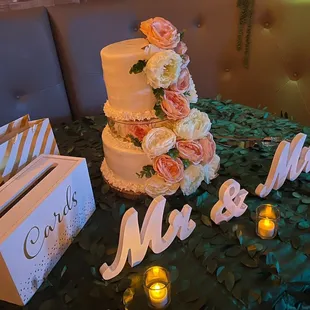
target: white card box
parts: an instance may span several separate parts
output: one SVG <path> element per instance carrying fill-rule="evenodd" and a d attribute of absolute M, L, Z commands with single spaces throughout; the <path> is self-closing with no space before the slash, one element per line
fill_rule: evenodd
<path fill-rule="evenodd" d="M 34 294 L 52 269 L 95 210 L 95 203 L 85 158 L 79 158 L 54 155 L 40 155 L 0 188 L 0 299 L 19 305 L 25 305 Z"/>

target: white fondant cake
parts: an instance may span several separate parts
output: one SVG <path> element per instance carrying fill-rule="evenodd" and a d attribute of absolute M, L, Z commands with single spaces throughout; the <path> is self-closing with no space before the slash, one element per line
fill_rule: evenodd
<path fill-rule="evenodd" d="M 219 158 L 215 152 L 215 144 L 210 133 L 211 123 L 207 114 L 195 109 L 190 110 L 190 103 L 197 103 L 197 95 L 195 85 L 187 67 L 190 58 L 186 55 L 187 47 L 181 39 L 181 35 L 169 21 L 157 17 L 141 23 L 140 30 L 146 35 L 147 39 L 133 39 L 115 43 L 101 49 L 101 58 L 108 99 L 103 109 L 108 119 L 108 124 L 102 133 L 104 160 L 101 167 L 102 174 L 107 183 L 122 193 L 138 195 L 145 194 L 154 197 L 161 195 L 172 195 L 180 188 L 185 195 L 189 195 L 196 191 L 204 179 L 207 183 L 216 176 L 219 165 Z"/>
<path fill-rule="evenodd" d="M 145 77 L 141 74 L 130 74 L 129 72 L 132 66 L 140 60 L 145 60 L 149 57 L 144 48 L 149 44 L 147 40 L 141 38 L 118 42 L 107 46 L 101 50 L 101 56 L 104 78 L 108 95 L 109 109 L 104 110 L 108 117 L 116 117 L 120 114 L 119 120 L 121 118 L 131 120 L 128 118 L 132 116 L 132 120 L 140 119 L 144 112 L 147 118 L 154 117 L 153 109 L 155 104 L 155 99 L 151 87 L 147 83 Z"/>

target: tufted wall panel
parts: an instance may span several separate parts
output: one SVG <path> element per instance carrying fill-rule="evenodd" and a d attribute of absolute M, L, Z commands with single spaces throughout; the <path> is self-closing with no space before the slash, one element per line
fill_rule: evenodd
<path fill-rule="evenodd" d="M 62 38 L 57 37 L 62 49 L 61 56 L 66 70 L 71 77 L 70 85 L 75 85 L 69 91 L 71 103 L 74 107 L 76 115 L 100 111 L 106 95 L 99 78 L 100 63 L 98 51 L 108 43 L 126 38 L 141 36 L 138 30 L 139 21 L 155 16 L 162 16 L 170 20 L 180 29 L 187 29 L 184 41 L 188 44 L 191 60 L 190 69 L 193 75 L 200 97 L 213 97 L 220 93 L 226 99 L 230 99 L 254 107 L 268 107 L 269 111 L 280 115 L 281 111 L 286 112 L 302 123 L 310 124 L 310 88 L 306 86 L 310 84 L 310 45 L 309 41 L 310 23 L 310 1 L 300 0 L 256 0 L 253 21 L 249 70 L 243 67 L 243 52 L 236 50 L 239 15 L 237 0 L 116 0 L 89 0 L 86 6 L 67 6 L 49 9 L 54 27 L 62 33 Z M 96 2 L 96 8 L 92 8 L 92 2 Z M 84 68 L 88 65 L 92 66 L 88 71 Z M 112 3 L 118 11 L 111 9 Z"/>
<path fill-rule="evenodd" d="M 134 14 L 121 5 L 67 5 L 48 8 L 52 27 L 65 80 L 67 90 L 74 117 L 78 117 L 84 115 L 91 115 L 103 113 L 102 110 L 107 96 L 103 80 L 100 56 L 100 50 L 105 46 L 114 42 L 131 38 L 134 34 L 132 24 L 136 20 Z"/>
<path fill-rule="evenodd" d="M 0 104 L 1 108 L 0 113 L 0 126 L 23 115 L 29 113 L 32 119 L 46 117 L 50 117 L 52 121 L 58 121 L 71 119 L 71 113 L 57 56 L 49 24 L 47 12 L 44 8 L 29 9 L 29 10 L 4 13 L 0 13 Z"/>

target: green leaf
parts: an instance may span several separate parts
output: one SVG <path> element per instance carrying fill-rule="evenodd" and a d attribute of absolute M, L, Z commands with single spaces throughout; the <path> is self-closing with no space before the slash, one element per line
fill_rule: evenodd
<path fill-rule="evenodd" d="M 143 178 L 144 177 L 148 178 L 153 177 L 151 176 L 155 174 L 155 171 L 152 165 L 146 165 L 146 167 L 145 165 L 140 173 L 136 173 L 139 178 Z"/>
<path fill-rule="evenodd" d="M 202 223 L 207 226 L 212 227 L 212 223 L 210 219 L 207 215 L 202 214 L 201 219 Z"/>
<path fill-rule="evenodd" d="M 216 274 L 218 282 L 220 283 L 224 282 L 226 274 L 228 271 L 225 270 L 225 266 L 222 266 L 218 267 Z"/>
<path fill-rule="evenodd" d="M 301 202 L 305 204 L 310 204 L 310 198 L 308 197 L 303 198 L 301 201 Z"/>
<path fill-rule="evenodd" d="M 276 269 L 279 274 L 280 271 L 280 266 L 278 261 L 274 253 L 273 252 L 269 252 L 266 256 L 266 263 L 268 266 L 272 266 Z"/>
<path fill-rule="evenodd" d="M 141 147 L 141 144 L 140 140 L 132 135 L 127 135 L 127 136 L 135 146 L 140 147 Z"/>
<path fill-rule="evenodd" d="M 163 101 L 164 94 L 164 90 L 163 88 L 159 88 L 155 89 L 153 87 L 153 93 L 155 97 L 156 98 L 158 103 L 161 103 L 162 99 Z"/>
<path fill-rule="evenodd" d="M 123 203 L 120 207 L 119 212 L 120 217 L 123 216 L 124 212 L 125 214 L 126 209 L 126 205 L 124 204 Z"/>
<path fill-rule="evenodd" d="M 142 72 L 147 63 L 147 61 L 145 60 L 139 60 L 137 63 L 132 66 L 129 72 L 131 74 L 137 74 Z"/>
<path fill-rule="evenodd" d="M 62 270 L 60 276 L 61 279 L 67 270 L 67 266 L 65 265 Z"/>
<path fill-rule="evenodd" d="M 217 267 L 217 261 L 214 259 L 210 259 L 209 261 L 208 259 L 207 266 L 207 271 L 211 274 L 213 274 L 215 271 Z"/>
<path fill-rule="evenodd" d="M 155 104 L 154 108 L 156 117 L 160 119 L 160 120 L 164 120 L 166 116 L 166 115 L 162 109 L 160 104 Z"/>
<path fill-rule="evenodd" d="M 110 189 L 110 188 L 109 184 L 106 183 L 102 185 L 101 190 L 101 192 L 104 196 Z"/>
<path fill-rule="evenodd" d="M 299 199 L 302 197 L 301 194 L 297 193 L 299 192 L 294 192 L 293 191 L 292 196 Z"/>
<path fill-rule="evenodd" d="M 179 152 L 176 148 L 172 148 L 174 149 L 169 150 L 167 154 L 168 155 L 174 159 L 175 159 L 179 156 Z"/>
<path fill-rule="evenodd" d="M 256 302 L 261 303 L 261 291 L 258 289 L 253 289 L 255 290 L 250 290 L 248 296 L 248 302 L 251 303 Z"/>
<path fill-rule="evenodd" d="M 298 229 L 302 230 L 310 228 L 310 223 L 307 221 L 301 221 L 303 222 L 299 222 L 297 226 L 298 228 Z"/>
<path fill-rule="evenodd" d="M 237 231 L 236 232 L 237 238 L 238 238 L 240 246 L 241 245 L 243 245 L 244 239 L 243 238 L 243 234 L 241 230 Z"/>
<path fill-rule="evenodd" d="M 242 251 L 242 248 L 240 246 L 236 245 L 234 246 L 233 246 L 226 251 L 225 254 L 226 256 L 231 257 L 235 257 L 239 255 Z"/>
<path fill-rule="evenodd" d="M 198 196 L 197 197 L 196 203 L 196 207 L 198 207 L 202 205 L 206 200 L 209 194 L 208 192 L 204 192 L 204 193 Z"/>
<path fill-rule="evenodd" d="M 291 239 L 291 243 L 294 249 L 298 249 L 300 246 L 301 241 L 299 237 L 300 236 L 296 236 Z"/>
<path fill-rule="evenodd" d="M 179 272 L 176 266 L 169 266 L 168 271 L 169 269 L 170 275 L 171 283 L 175 282 L 178 278 L 179 276 Z"/>
<path fill-rule="evenodd" d="M 183 165 L 184 165 L 184 169 L 187 169 L 191 164 L 191 162 L 187 159 L 182 159 Z"/>
<path fill-rule="evenodd" d="M 245 257 L 241 259 L 241 263 L 247 267 L 250 268 L 257 268 L 258 266 L 258 262 L 252 258 L 248 257 Z"/>
<path fill-rule="evenodd" d="M 233 273 L 232 272 L 228 272 L 225 277 L 225 285 L 228 291 L 232 291 L 233 288 L 235 284 L 235 278 Z"/>
<path fill-rule="evenodd" d="M 308 210 L 308 205 L 304 204 L 302 204 L 297 207 L 297 212 L 299 213 L 303 213 Z"/>
<path fill-rule="evenodd" d="M 235 128 L 236 129 L 234 124 L 229 124 L 227 129 L 229 129 L 227 130 L 231 133 L 235 132 Z"/>
<path fill-rule="evenodd" d="M 184 30 L 180 32 L 180 41 L 182 41 L 184 37 L 186 30 Z"/>

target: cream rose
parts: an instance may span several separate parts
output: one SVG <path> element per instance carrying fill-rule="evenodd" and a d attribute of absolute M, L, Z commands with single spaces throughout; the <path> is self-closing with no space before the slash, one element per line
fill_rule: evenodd
<path fill-rule="evenodd" d="M 140 28 L 141 32 L 146 35 L 148 41 L 152 44 L 164 49 L 171 49 L 176 47 L 180 41 L 180 35 L 177 30 L 177 28 L 168 21 L 163 18 L 159 17 L 155 17 L 142 22 Z"/>
<path fill-rule="evenodd" d="M 209 184 L 211 180 L 216 178 L 218 175 L 217 173 L 220 167 L 220 158 L 216 153 L 215 155 L 210 163 L 203 166 L 204 172 L 204 181 L 208 184 Z"/>
<path fill-rule="evenodd" d="M 196 103 L 198 100 L 198 96 L 196 90 L 195 85 L 193 81 L 192 76 L 190 76 L 189 81 L 189 89 L 187 93 L 185 94 L 190 103 Z"/>
<path fill-rule="evenodd" d="M 155 157 L 166 153 L 175 146 L 176 140 L 176 136 L 173 131 L 165 127 L 160 127 L 158 128 L 154 128 L 149 131 L 144 137 L 142 143 L 142 148 L 146 154 L 148 154 L 150 158 L 154 158 Z"/>
<path fill-rule="evenodd" d="M 172 50 L 166 50 L 154 54 L 148 61 L 144 69 L 147 79 L 147 83 L 153 88 L 168 88 L 172 84 L 176 82 L 180 74 L 182 61 L 181 57 L 176 53 Z"/>
<path fill-rule="evenodd" d="M 204 171 L 203 166 L 199 164 L 200 165 L 190 165 L 184 172 L 184 176 L 182 180 L 180 185 L 182 191 L 184 195 L 188 196 L 195 192 L 199 187 L 204 179 Z"/>
<path fill-rule="evenodd" d="M 174 129 L 175 134 L 179 137 L 184 139 L 195 140 L 204 138 L 208 133 L 211 128 L 211 123 L 209 118 L 207 114 L 203 112 L 201 112 L 197 109 L 193 108 L 195 109 L 191 109 L 191 111 L 189 115 L 183 119 L 176 122 Z"/>
<path fill-rule="evenodd" d="M 179 183 L 173 183 L 175 184 L 168 183 L 162 178 L 157 175 L 153 175 L 152 177 L 148 179 L 145 186 L 145 190 L 148 195 L 153 198 L 155 198 L 160 195 L 166 196 L 167 195 L 173 195 L 178 189 L 180 185 Z"/>

